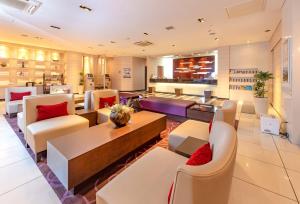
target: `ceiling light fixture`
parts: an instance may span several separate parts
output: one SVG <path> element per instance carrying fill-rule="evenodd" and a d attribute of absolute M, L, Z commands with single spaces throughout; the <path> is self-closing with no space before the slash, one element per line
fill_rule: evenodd
<path fill-rule="evenodd" d="M 210 32 L 209 35 L 216 35 L 216 33 L 214 32 Z"/>
<path fill-rule="evenodd" d="M 264 31 L 267 33 L 271 31 L 272 30 L 268 29 Z"/>
<path fill-rule="evenodd" d="M 22 37 L 28 37 L 28 35 L 26 34 L 21 34 Z"/>
<path fill-rule="evenodd" d="M 50 27 L 54 29 L 56 29 L 60 30 L 61 28 L 57 26 L 51 25 Z"/>
<path fill-rule="evenodd" d="M 205 22 L 205 18 L 200 18 L 197 20 L 201 23 Z"/>
<path fill-rule="evenodd" d="M 173 44 L 172 47 L 175 47 L 177 45 Z"/>
<path fill-rule="evenodd" d="M 164 28 L 169 31 L 170 30 L 176 29 L 172 26 L 168 26 Z"/>
<path fill-rule="evenodd" d="M 110 41 L 110 43 L 115 44 L 117 42 L 114 41 Z"/>
<path fill-rule="evenodd" d="M 98 44 L 97 46 L 101 47 L 105 45 L 102 44 Z"/>
<path fill-rule="evenodd" d="M 83 10 L 91 12 L 92 10 L 92 9 L 86 6 L 82 5 L 78 6 Z"/>
<path fill-rule="evenodd" d="M 150 34 L 146 32 L 142 33 L 147 36 Z"/>
<path fill-rule="evenodd" d="M 216 41 L 219 41 L 219 38 L 217 37 L 213 39 Z"/>
<path fill-rule="evenodd" d="M 41 38 L 43 37 L 41 37 L 37 36 L 33 38 L 40 40 L 43 39 Z"/>

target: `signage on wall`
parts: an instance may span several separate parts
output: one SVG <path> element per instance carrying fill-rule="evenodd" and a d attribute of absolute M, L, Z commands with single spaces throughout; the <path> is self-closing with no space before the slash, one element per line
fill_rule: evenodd
<path fill-rule="evenodd" d="M 123 78 L 131 78 L 131 68 L 123 68 Z"/>
<path fill-rule="evenodd" d="M 291 38 L 288 38 L 283 41 L 282 52 L 282 84 L 283 88 L 287 90 L 287 92 L 291 95 L 292 76 L 291 56 Z"/>

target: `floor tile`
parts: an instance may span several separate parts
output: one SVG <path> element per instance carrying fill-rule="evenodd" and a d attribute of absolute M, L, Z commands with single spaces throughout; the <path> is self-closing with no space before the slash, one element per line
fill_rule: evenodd
<path fill-rule="evenodd" d="M 298 200 L 300 199 L 300 173 L 298 172 L 293 171 L 291 170 L 287 170 L 289 176 L 292 183 L 294 189 L 297 196 Z"/>
<path fill-rule="evenodd" d="M 275 193 L 285 196 L 294 200 L 296 199 L 291 186 L 288 178 L 284 169 L 275 165 L 269 164 L 242 156 L 238 154 L 236 161 L 234 172 L 234 176 L 240 179 L 264 188 Z"/>
<path fill-rule="evenodd" d="M 13 189 L 42 175 L 38 168 L 34 162 L 31 158 L 28 158 L 13 164 L 0 168 L 0 179 L 1 183 L 0 188 L 0 195 L 9 191 L 13 190 Z"/>
<path fill-rule="evenodd" d="M 45 177 L 40 177 L 35 179 L 19 187 L 14 190 L 7 193 L 1 196 L 0 197 L 0 203 L 7 204 L 56 204 L 60 204 L 61 203 L 55 193 L 44 178 Z"/>
<path fill-rule="evenodd" d="M 22 146 L 13 146 L 13 147 L 5 149 L 0 149 L 0 167 L 3 167 L 8 165 L 22 160 L 30 157 L 30 156 L 26 149 Z"/>
<path fill-rule="evenodd" d="M 243 142 L 247 142 L 259 145 L 260 146 L 265 149 L 270 149 L 268 150 L 275 151 L 276 149 L 276 147 L 274 142 L 272 138 L 272 136 L 262 136 L 258 134 L 250 133 L 252 134 L 244 133 L 239 131 L 237 132 L 238 138 L 238 140 Z"/>
<path fill-rule="evenodd" d="M 293 152 L 280 151 L 280 154 L 286 168 L 290 170 L 298 171 L 300 174 L 300 154 L 292 153 Z"/>
<path fill-rule="evenodd" d="M 280 138 L 280 137 L 275 136 L 273 137 L 276 144 L 279 150 L 290 152 L 297 153 L 295 154 L 300 154 L 300 146 L 298 145 L 292 144 L 289 140 Z"/>
<path fill-rule="evenodd" d="M 287 198 L 263 189 L 235 178 L 233 178 L 229 201 L 229 204 L 297 204 L 297 202 Z"/>
<path fill-rule="evenodd" d="M 278 153 L 276 149 L 272 150 L 263 148 L 263 147 L 257 144 L 252 143 L 244 142 L 240 140 L 238 143 L 238 154 L 249 157 L 253 159 L 254 159 L 268 163 L 275 164 L 273 165 L 283 166 L 282 162 Z"/>

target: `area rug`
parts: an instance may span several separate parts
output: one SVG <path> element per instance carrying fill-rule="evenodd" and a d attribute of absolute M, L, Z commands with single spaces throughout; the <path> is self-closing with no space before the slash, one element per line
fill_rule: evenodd
<path fill-rule="evenodd" d="M 168 137 L 170 132 L 177 127 L 181 123 L 171 120 L 167 120 L 167 129 L 161 133 L 161 137 L 144 145 L 135 151 L 129 154 L 120 160 L 116 162 L 93 177 L 83 184 L 80 191 L 75 195 L 71 192 L 67 191 L 50 169 L 47 164 L 46 158 L 42 158 L 42 161 L 36 164 L 38 167 L 63 204 L 96 204 L 96 192 L 100 189 L 112 179 L 119 174 L 125 169 L 127 168 L 134 162 L 140 158 L 146 153 L 152 149 L 159 146 L 160 147 L 167 148 L 168 144 Z M 17 124 L 17 118 L 10 118 L 5 115 L 4 116 L 10 125 L 23 144 L 25 146 L 25 142 L 23 133 L 19 131 Z M 31 149 L 25 147 L 28 151 L 32 158 L 34 158 L 34 155 Z"/>

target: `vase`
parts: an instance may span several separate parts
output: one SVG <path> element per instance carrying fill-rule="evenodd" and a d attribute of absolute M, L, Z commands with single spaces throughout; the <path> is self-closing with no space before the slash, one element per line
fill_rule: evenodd
<path fill-rule="evenodd" d="M 114 112 L 112 111 L 110 115 L 110 119 L 116 126 L 118 128 L 126 126 L 129 121 L 131 117 L 130 113 L 126 113 Z"/>
<path fill-rule="evenodd" d="M 268 98 L 259 98 L 255 97 L 254 100 L 255 111 L 258 118 L 260 118 L 260 116 L 268 113 L 268 107 L 269 103 L 268 102 Z"/>

